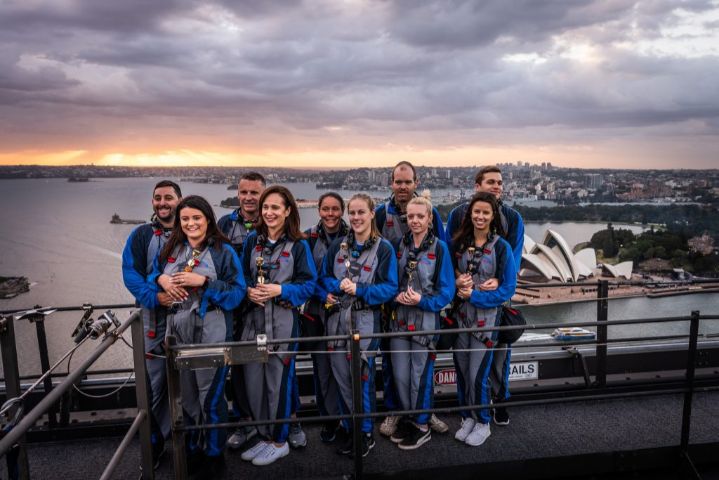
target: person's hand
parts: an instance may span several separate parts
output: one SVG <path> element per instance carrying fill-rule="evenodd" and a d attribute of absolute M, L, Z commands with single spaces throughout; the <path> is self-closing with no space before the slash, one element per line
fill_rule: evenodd
<path fill-rule="evenodd" d="M 184 288 L 200 287 L 203 286 L 206 280 L 206 277 L 197 273 L 191 272 L 186 272 L 177 272 L 172 275 L 172 280 L 174 284 Z"/>
<path fill-rule="evenodd" d="M 264 306 L 264 296 L 259 289 L 251 287 L 247 287 L 247 296 L 250 300 L 252 302 L 260 306 Z"/>
<path fill-rule="evenodd" d="M 473 284 L 472 276 L 470 274 L 466 273 L 461 273 L 457 278 L 455 282 L 455 285 L 458 290 L 461 289 L 471 287 Z"/>
<path fill-rule="evenodd" d="M 161 306 L 169 308 L 170 307 L 171 307 L 174 301 L 172 297 L 168 294 L 164 292 L 159 292 L 157 295 L 158 302 L 159 302 Z"/>
<path fill-rule="evenodd" d="M 420 302 L 421 298 L 421 294 L 413 290 L 411 286 L 406 291 L 402 293 L 403 297 L 403 304 L 410 306 L 416 305 Z"/>
<path fill-rule="evenodd" d="M 336 296 L 330 293 L 328 293 L 326 299 L 326 303 L 329 304 L 334 304 L 338 303 L 338 300 Z"/>
<path fill-rule="evenodd" d="M 270 284 L 260 284 L 256 287 L 264 299 L 264 301 L 269 300 L 273 298 L 281 295 L 282 291 L 281 285 L 269 283 Z"/>
<path fill-rule="evenodd" d="M 340 289 L 345 293 L 351 295 L 356 295 L 356 292 L 357 284 L 353 282 L 349 279 L 346 278 L 341 281 L 340 285 Z"/>
<path fill-rule="evenodd" d="M 466 300 L 471 296 L 472 292 L 472 288 L 462 288 L 457 291 L 457 294 L 461 299 Z"/>
<path fill-rule="evenodd" d="M 496 290 L 499 286 L 499 280 L 496 278 L 491 278 L 479 285 L 479 289 L 485 291 L 489 291 Z"/>
<path fill-rule="evenodd" d="M 178 285 L 173 282 L 173 278 L 166 274 L 163 274 L 158 277 L 157 284 L 171 297 L 173 301 L 181 302 L 185 300 L 188 296 L 187 291 L 182 287 Z"/>

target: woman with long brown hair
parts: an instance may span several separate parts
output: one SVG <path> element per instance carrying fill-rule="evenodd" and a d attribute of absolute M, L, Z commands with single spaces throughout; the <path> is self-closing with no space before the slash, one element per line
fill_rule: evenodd
<path fill-rule="evenodd" d="M 249 235 L 244 243 L 242 261 L 248 287 L 248 299 L 251 305 L 244 315 L 240 339 L 253 341 L 262 333 L 269 339 L 290 339 L 299 337 L 298 308 L 309 299 L 316 286 L 316 271 L 304 233 L 300 229 L 299 211 L 292 193 L 284 187 L 275 185 L 264 190 L 259 200 L 261 215 L 254 232 Z M 280 345 L 275 344 L 268 347 L 271 353 L 267 363 L 253 363 L 243 366 L 250 409 L 255 420 L 289 419 L 292 410 L 295 367 L 295 354 L 299 344 L 291 341 Z M 257 443 L 243 452 L 241 458 L 259 466 L 268 465 L 290 453 L 287 442 L 289 424 L 259 425 L 260 438 Z"/>
<path fill-rule="evenodd" d="M 497 309 L 513 295 L 516 287 L 516 269 L 510 245 L 501 237 L 502 229 L 497 198 L 490 193 L 480 192 L 471 198 L 460 227 L 453 239 L 454 260 L 458 304 L 456 309 L 458 325 L 463 328 L 482 327 L 493 327 L 498 325 Z M 489 377 L 494 346 L 497 340 L 498 331 L 459 333 L 454 346 L 454 360 L 457 377 L 458 403 L 462 406 L 489 404 L 491 397 Z M 461 427 L 454 438 L 470 446 L 480 446 L 490 435 L 490 413 L 488 408 L 461 410 L 462 422 Z"/>
<path fill-rule="evenodd" d="M 174 336 L 180 344 L 225 342 L 232 340 L 232 310 L 242 302 L 246 288 L 239 259 L 225 237 L 218 229 L 212 208 L 204 198 L 197 196 L 187 196 L 178 204 L 173 231 L 157 260 L 147 283 L 163 289 L 156 294 L 160 305 L 157 310 L 158 317 L 166 320 L 167 336 Z M 193 424 L 227 422 L 227 403 L 223 393 L 228 367 L 181 371 L 182 406 L 186 418 Z M 216 476 L 224 467 L 223 452 L 227 436 L 226 429 L 207 429 L 190 436 L 189 450 L 189 465 L 193 471 L 201 467 Z"/>

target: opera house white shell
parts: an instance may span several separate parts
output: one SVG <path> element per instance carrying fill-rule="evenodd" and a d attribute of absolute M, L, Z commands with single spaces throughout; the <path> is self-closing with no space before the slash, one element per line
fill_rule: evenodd
<path fill-rule="evenodd" d="M 633 266 L 633 262 L 624 262 L 617 265 L 604 264 L 601 272 L 598 269 L 595 250 L 591 248 L 585 248 L 574 254 L 564 238 L 556 231 L 549 229 L 545 233 L 542 243 L 538 243 L 525 234 L 524 239 L 524 244 L 519 277 L 526 280 L 555 280 L 561 282 L 573 282 L 593 276 L 600 273 L 616 278 L 623 277 L 630 280 Z"/>

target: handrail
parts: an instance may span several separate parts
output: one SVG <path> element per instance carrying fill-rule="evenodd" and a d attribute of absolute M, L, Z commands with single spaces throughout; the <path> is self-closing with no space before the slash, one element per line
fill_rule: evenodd
<path fill-rule="evenodd" d="M 596 280 L 585 282 L 547 283 L 518 283 L 516 288 L 557 288 L 577 286 L 597 286 L 602 282 L 606 282 L 611 286 L 639 286 L 660 285 L 660 286 L 704 284 L 717 284 L 719 287 L 719 278 L 715 279 L 701 278 L 703 279 L 656 281 L 658 280 Z M 138 304 L 132 303 L 119 304 L 91 305 L 96 309 L 116 309 L 139 308 Z M 83 310 L 83 305 L 78 306 L 70 306 L 54 307 L 52 309 L 60 312 L 75 311 L 79 311 Z M 5 310 L 0 310 L 0 315 L 6 315 L 24 311 L 39 307 L 40 306 L 20 308 Z"/>
<path fill-rule="evenodd" d="M 91 365 L 111 346 L 119 339 L 128 327 L 132 326 L 133 354 L 134 369 L 137 378 L 145 378 L 144 346 L 143 331 L 140 310 L 134 312 L 116 328 L 106 333 L 99 344 L 78 367 L 66 376 L 62 382 L 47 393 L 40 402 L 14 425 L 0 440 L 0 456 L 4 455 L 19 442 L 22 450 L 22 438 L 43 414 L 51 409 L 54 405 L 86 372 Z M 149 403 L 146 383 L 141 381 L 136 383 L 136 394 L 138 413 L 127 435 L 114 454 L 102 478 L 110 475 L 136 432 L 140 431 L 141 456 L 143 471 L 143 477 L 150 480 L 154 478 L 151 449 L 151 438 L 149 416 Z M 28 474 L 27 461 L 22 463 L 21 472 L 26 478 Z"/>
<path fill-rule="evenodd" d="M 122 333 L 136 320 L 140 320 L 140 311 L 134 313 L 118 327 L 105 335 L 101 342 L 83 362 L 56 387 L 49 392 L 33 409 L 26 414 L 22 420 L 0 440 L 0 455 L 5 454 L 8 449 L 25 433 L 29 430 L 42 415 L 59 400 L 62 395 L 71 388 L 74 383 L 79 380 L 85 372 L 111 345 L 115 343 Z"/>
<path fill-rule="evenodd" d="M 636 319 L 610 320 L 603 322 L 573 322 L 569 323 L 529 324 L 522 326 L 467 327 L 444 330 L 427 330 L 417 331 L 374 333 L 362 335 L 362 338 L 385 338 L 434 335 L 439 334 L 523 330 L 540 330 L 564 327 L 574 327 L 627 325 L 651 323 L 688 322 L 692 320 L 692 316 L 676 316 L 674 317 L 657 317 L 645 319 Z M 189 350 L 213 348 L 220 348 L 250 346 L 256 346 L 258 342 L 251 340 L 244 341 L 222 342 L 210 344 L 185 344 L 168 346 L 170 350 Z M 337 340 L 347 340 L 350 335 L 334 335 L 332 336 L 322 336 L 274 339 L 269 339 L 265 342 L 269 345 L 277 344 L 313 342 Z M 701 315 L 700 320 L 719 320 L 719 315 Z M 562 342 L 559 346 L 569 345 L 571 342 Z M 582 344 L 590 344 L 594 341 L 582 341 Z M 524 346 L 520 343 L 515 343 L 512 347 Z M 642 336 L 636 339 L 641 340 Z M 526 346 L 533 346 L 531 343 Z"/>

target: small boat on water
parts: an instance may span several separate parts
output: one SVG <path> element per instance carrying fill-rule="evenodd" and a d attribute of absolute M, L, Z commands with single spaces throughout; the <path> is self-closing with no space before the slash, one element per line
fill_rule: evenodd
<path fill-rule="evenodd" d="M 592 340 L 596 338 L 596 333 L 587 329 L 579 327 L 564 327 L 560 328 L 556 328 L 551 335 L 557 340 L 562 341 L 585 340 Z"/>
<path fill-rule="evenodd" d="M 146 221 L 142 220 L 122 219 L 117 213 L 114 213 L 111 218 L 110 223 L 113 224 L 141 224 L 146 223 L 144 222 Z"/>

